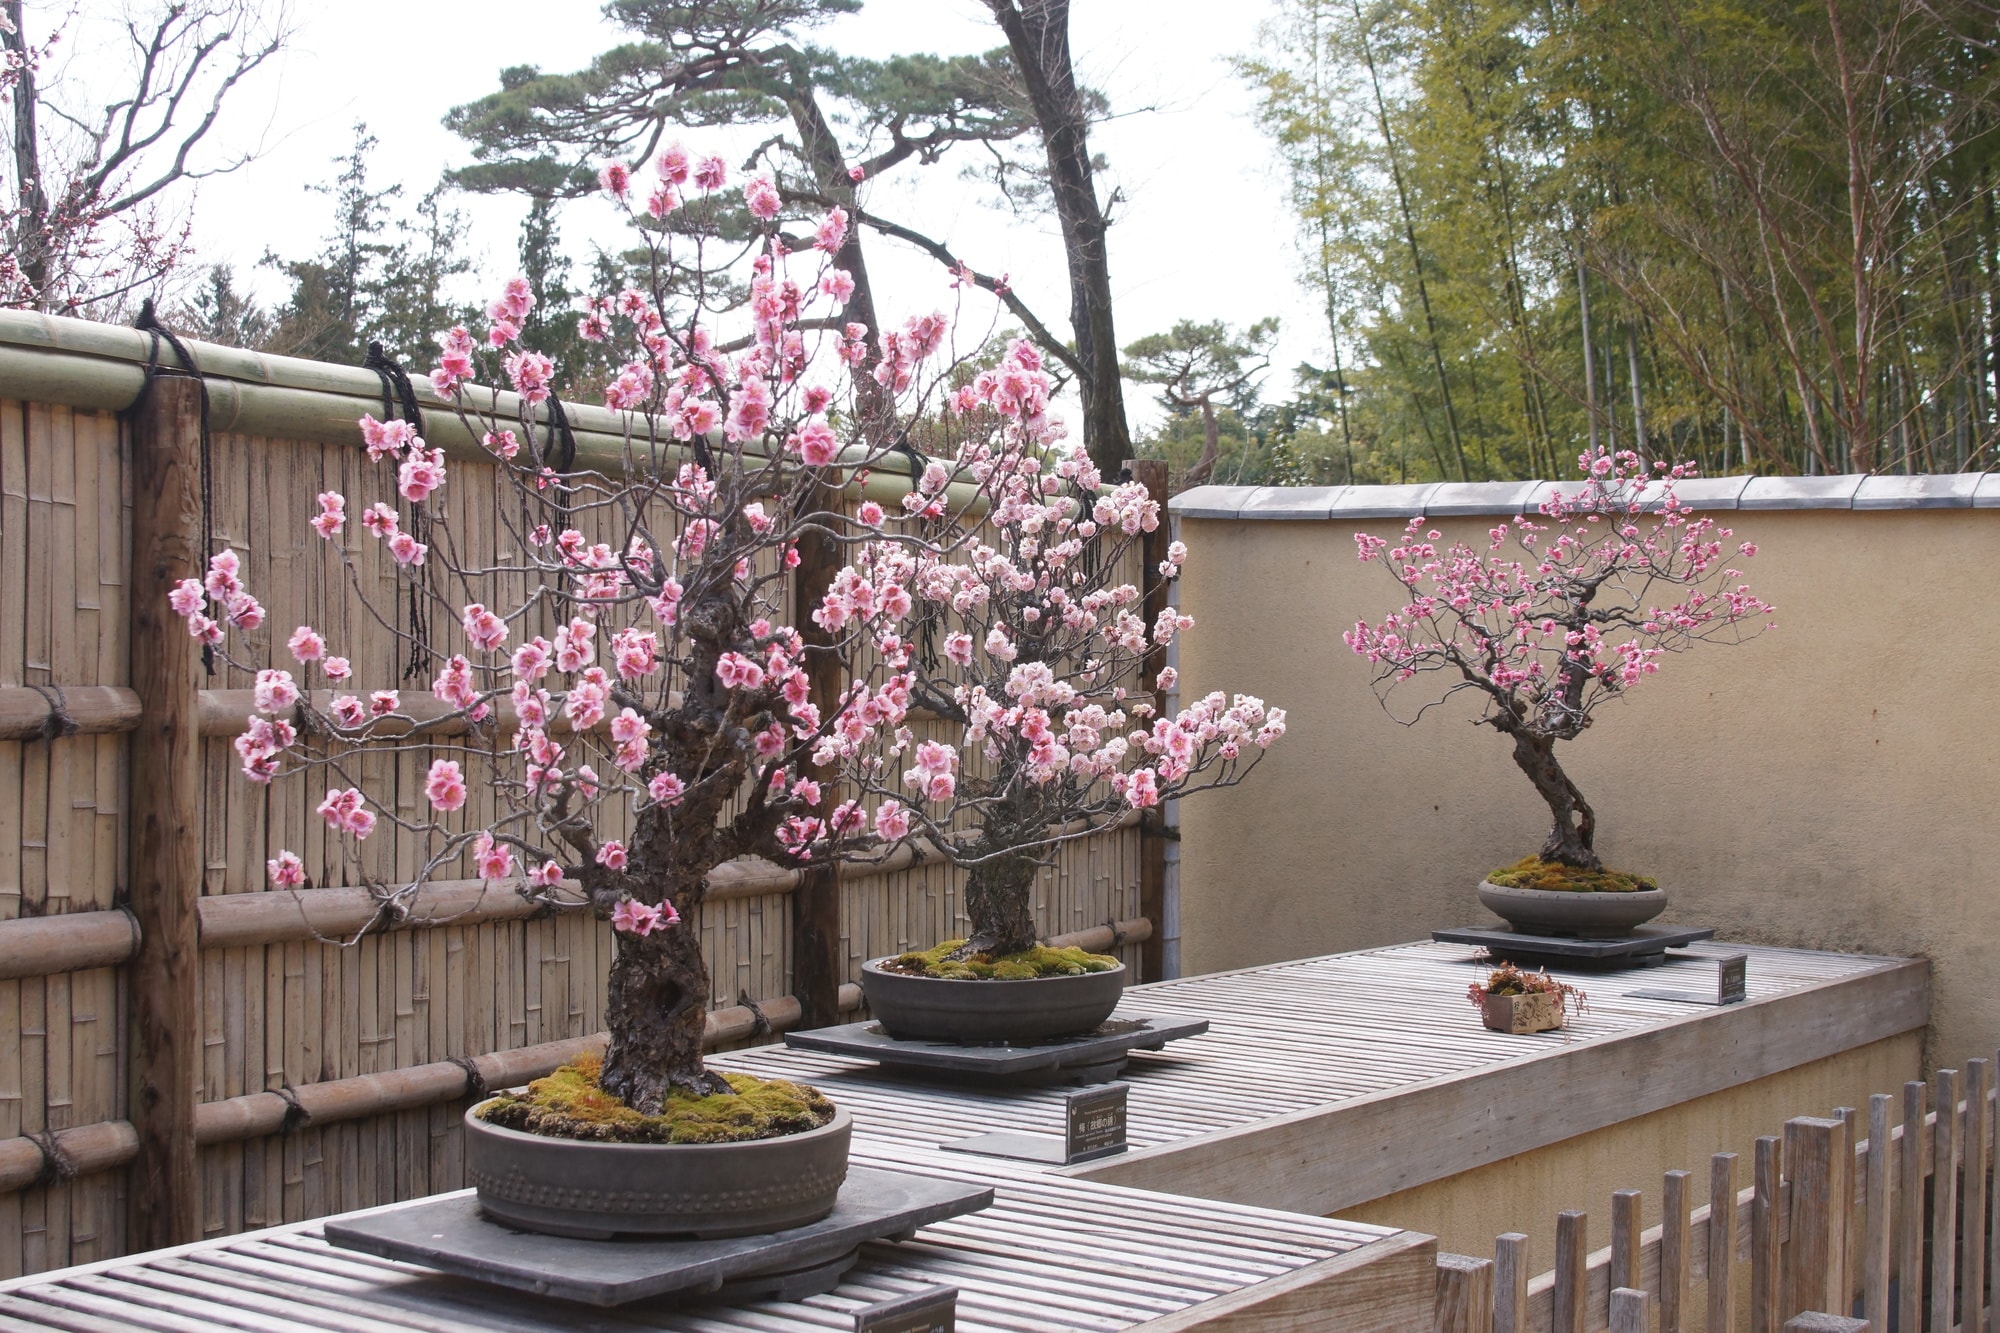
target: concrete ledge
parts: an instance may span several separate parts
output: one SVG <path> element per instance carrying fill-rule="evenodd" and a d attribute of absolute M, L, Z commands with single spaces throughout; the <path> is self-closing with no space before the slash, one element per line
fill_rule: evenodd
<path fill-rule="evenodd" d="M 1579 480 L 1317 487 L 1200 486 L 1171 498 L 1168 511 L 1181 518 L 1264 520 L 1351 520 L 1426 517 L 1534 515 L 1549 495 L 1579 491 Z M 1836 509 L 1871 511 L 1952 508 L 2000 509 L 2000 474 L 1961 473 L 1914 476 L 1758 477 L 1742 476 L 1697 478 L 1677 483 L 1675 493 L 1691 508 L 1705 511 Z M 1657 508 L 1662 489 L 1655 482 L 1641 495 L 1648 509 Z"/>

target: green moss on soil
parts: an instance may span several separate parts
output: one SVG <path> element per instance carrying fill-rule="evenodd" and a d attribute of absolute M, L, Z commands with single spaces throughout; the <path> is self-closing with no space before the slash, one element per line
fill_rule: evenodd
<path fill-rule="evenodd" d="M 1487 881 L 1501 887 L 1570 892 L 1596 892 L 1623 893 L 1658 890 L 1657 881 L 1650 877 L 1615 871 L 1591 871 L 1544 859 L 1537 855 L 1530 856 L 1511 866 L 1490 872 Z"/>
<path fill-rule="evenodd" d="M 502 1094 L 480 1112 L 481 1118 L 497 1126 L 546 1136 L 591 1141 L 646 1144 L 687 1144 L 740 1142 L 806 1132 L 831 1122 L 834 1105 L 813 1087 L 724 1071 L 733 1093 L 699 1096 L 675 1090 L 661 1115 L 641 1115 L 601 1088 L 602 1057 L 583 1054 L 548 1076 L 531 1082 L 524 1096 Z"/>
<path fill-rule="evenodd" d="M 906 952 L 887 965 L 891 970 L 941 979 L 966 980 L 1021 980 L 1111 971 L 1120 965 L 1116 958 L 1090 953 L 1078 947 L 1053 948 L 1039 944 L 1022 952 L 995 957 L 979 953 L 962 960 L 946 962 L 947 956 L 967 942 L 963 939 L 946 941 L 929 950 Z"/>

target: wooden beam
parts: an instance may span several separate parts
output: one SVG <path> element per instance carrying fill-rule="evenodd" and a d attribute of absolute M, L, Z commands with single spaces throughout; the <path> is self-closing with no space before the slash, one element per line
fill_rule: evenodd
<path fill-rule="evenodd" d="M 1145 1189 L 1244 1202 L 1323 1216 L 1822 1059 L 1925 1026 L 1929 1013 L 1928 963 L 1894 959 L 1867 972 L 1736 1005 L 1709 1009 L 1606 1041 L 1555 1045 L 1497 1067 L 1485 1065 L 1457 1073 L 1062 1170 L 1067 1174 Z M 1508 1116 L 1490 1114 L 1494 1105 L 1559 1106 L 1561 1114 Z M 1633 1067 L 1656 1071 L 1644 1080 L 1626 1076 Z"/>
<path fill-rule="evenodd" d="M 0 687 L 0 740 L 32 740 L 60 734 L 113 734 L 132 731 L 140 717 L 139 695 L 127 687 L 74 685 L 39 687 L 19 686 Z"/>
<path fill-rule="evenodd" d="M 1194 1307 L 1134 1326 L 1132 1333 L 1402 1333 L 1427 1328 L 1434 1312 L 1437 1258 L 1435 1237 L 1399 1231 L 1343 1255 L 1322 1260 L 1206 1301 Z"/>
<path fill-rule="evenodd" d="M 1146 623 L 1151 625 L 1167 604 L 1171 585 L 1159 570 L 1171 541 L 1171 530 L 1166 518 L 1169 485 L 1168 466 L 1164 460 L 1133 460 L 1127 465 L 1133 480 L 1144 485 L 1150 498 L 1160 506 L 1161 520 L 1155 531 L 1142 535 L 1141 609 Z M 1139 915 L 1156 922 L 1165 921 L 1166 855 L 1165 828 L 1142 822 L 1140 849 L 1140 892 Z M 1139 689 L 1152 695 L 1157 716 L 1164 716 L 1167 702 L 1157 683 L 1168 658 L 1165 645 L 1153 645 L 1142 661 Z M 1164 938 L 1152 938 L 1141 947 L 1138 981 L 1147 982 L 1164 979 Z"/>
<path fill-rule="evenodd" d="M 0 920 L 0 980 L 46 976 L 91 968 L 117 966 L 132 958 L 138 946 L 140 934 L 136 918 L 124 909 L 75 912 L 53 916 Z"/>
<path fill-rule="evenodd" d="M 192 378 L 157 374 L 135 416 L 131 451 L 133 510 L 129 605 L 132 683 L 142 712 L 131 743 L 130 906 L 141 933 L 129 978 L 131 1053 L 130 1118 L 139 1140 L 128 1194 L 127 1249 L 146 1250 L 194 1241 L 201 1235 L 201 1193 L 194 1133 L 197 1074 L 202 1059 L 196 905 L 202 890 L 203 834 L 197 702 L 199 649 L 167 602 L 177 581 L 202 574 L 207 555 L 199 549 L 201 385 Z"/>

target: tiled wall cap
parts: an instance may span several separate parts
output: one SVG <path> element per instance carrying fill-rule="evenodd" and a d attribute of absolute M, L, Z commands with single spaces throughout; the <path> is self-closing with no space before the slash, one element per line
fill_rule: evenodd
<path fill-rule="evenodd" d="M 1439 483 L 1372 486 L 1350 486 L 1334 503 L 1329 517 L 1340 520 L 1379 518 L 1407 518 L 1426 513 L 1430 497 L 1438 488 Z"/>
<path fill-rule="evenodd" d="M 1748 476 L 1687 478 L 1673 483 L 1674 493 L 1682 504 L 1697 510 L 1733 510 L 1739 508 L 1742 496 L 1752 478 Z M 1657 507 L 1663 494 L 1662 482 L 1648 483 L 1642 498 L 1649 508 Z"/>
<path fill-rule="evenodd" d="M 1255 489 L 1243 503 L 1239 516 L 1248 519 L 1293 520 L 1324 520 L 1328 518 L 1342 496 L 1353 488 L 1346 486 L 1325 487 L 1268 487 Z"/>
<path fill-rule="evenodd" d="M 1902 476 L 1871 476 L 1864 478 L 1854 497 L 1853 506 L 1856 510 L 1954 508 L 1972 507 L 1975 491 L 1983 479 L 1982 474 L 1963 473 L 1957 474 Z"/>
<path fill-rule="evenodd" d="M 1753 478 L 1745 488 L 1738 507 L 1745 510 L 1769 510 L 1851 508 L 1855 495 L 1864 479 L 1860 473 L 1836 476 L 1789 476 Z"/>
<path fill-rule="evenodd" d="M 1973 494 L 1973 505 L 1977 508 L 2000 508 L 2000 474 L 1981 474 Z"/>
<path fill-rule="evenodd" d="M 1534 481 L 1519 482 L 1443 483 L 1436 486 L 1426 501 L 1425 515 L 1436 517 L 1468 515 L 1513 515 L 1532 511 L 1531 500 L 1541 485 Z"/>
<path fill-rule="evenodd" d="M 1249 498 L 1258 491 L 1267 488 L 1236 486 L 1206 485 L 1192 488 L 1172 497 L 1169 502 L 1169 510 L 1172 514 L 1189 518 L 1237 518 Z"/>

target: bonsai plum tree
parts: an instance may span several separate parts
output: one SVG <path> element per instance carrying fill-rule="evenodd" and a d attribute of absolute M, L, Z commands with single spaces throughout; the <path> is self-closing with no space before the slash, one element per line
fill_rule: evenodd
<path fill-rule="evenodd" d="M 1361 561 L 1382 563 L 1408 594 L 1407 604 L 1378 623 L 1360 622 L 1343 637 L 1350 648 L 1373 664 L 1378 698 L 1418 676 L 1442 676 L 1443 692 L 1416 713 L 1464 690 L 1480 697 L 1482 722 L 1509 738 L 1513 758 L 1551 810 L 1552 828 L 1541 850 L 1542 860 L 1587 871 L 1603 870 L 1595 848 L 1596 814 L 1557 757 L 1556 746 L 1589 729 L 1600 707 L 1657 673 L 1665 656 L 1704 642 L 1739 642 L 1765 629 L 1774 608 L 1751 593 L 1732 561 L 1756 555 L 1756 547 L 1679 501 L 1674 483 L 1694 474 L 1690 467 L 1659 465 L 1653 477 L 1635 453 L 1598 450 L 1581 455 L 1582 485 L 1555 491 L 1540 507 L 1541 521 L 1523 517 L 1493 527 L 1484 553 L 1462 542 L 1444 546 L 1422 516 L 1412 519 L 1399 542 L 1355 533 Z"/>
<path fill-rule="evenodd" d="M 303 624 L 283 636 L 284 664 L 259 650 L 266 615 L 227 549 L 172 596 L 192 635 L 256 677 L 256 712 L 235 744 L 246 780 L 314 782 L 328 847 L 312 868 L 295 849 L 276 850 L 267 867 L 274 886 L 301 889 L 317 874 L 369 878 L 362 843 L 386 823 L 412 860 L 394 882 L 373 882 L 386 921 L 405 910 L 426 882 L 457 875 L 609 918 L 616 933 L 604 1015 L 611 1035 L 600 1084 L 634 1110 L 655 1115 L 674 1091 L 719 1095 L 732 1089 L 701 1060 L 709 977 L 693 921 L 715 866 L 750 853 L 805 859 L 841 854 L 842 840 L 798 837 L 832 802 L 800 768 L 820 749 L 861 746 L 904 725 L 913 682 L 875 660 L 911 607 L 910 581 L 947 555 L 936 543 L 883 537 L 878 504 L 853 517 L 840 492 L 902 437 L 898 422 L 931 411 L 950 322 L 930 314 L 883 335 L 837 317 L 854 284 L 832 261 L 845 240 L 846 215 L 832 209 L 806 239 L 777 235 L 778 191 L 766 176 L 748 178 L 742 200 L 764 229 L 749 260 L 747 336 L 722 344 L 707 290 L 675 306 L 663 285 L 676 233 L 664 223 L 688 195 L 725 189 L 725 163 L 668 148 L 644 185 L 621 163 L 604 169 L 604 187 L 644 224 L 655 284 L 593 297 L 578 324 L 583 337 L 612 344 L 624 358 L 603 397 L 623 423 L 623 445 L 580 456 L 554 423 L 550 358 L 519 343 L 532 300 L 525 280 L 508 282 L 482 330 L 449 329 L 430 383 L 485 449 L 497 489 L 463 512 L 493 515 L 490 536 L 464 530 L 442 499 L 488 469 L 460 469 L 404 420 L 360 422 L 382 489 L 362 501 L 328 490 L 307 519 L 324 543 L 331 595 L 352 601 L 323 624 L 369 618 L 427 666 L 431 697 L 408 699 L 343 656 L 335 635 Z M 853 542 L 871 535 L 874 614 L 856 617 L 851 589 L 831 600 L 809 636 L 784 621 L 801 542 Z M 377 754 L 414 761 L 422 793 L 396 790 Z M 853 681 L 831 706 L 814 700 L 829 669 Z M 511 396 L 473 384 L 480 369 L 504 374 Z M 394 605 L 374 605 L 367 593 L 393 572 Z M 714 272 L 697 239 L 682 271 Z M 951 494 L 943 477 L 924 491 L 930 504 Z"/>
<path fill-rule="evenodd" d="M 860 828 L 862 802 L 874 803 L 873 830 L 885 843 L 916 837 L 967 873 L 965 903 L 973 933 L 949 958 L 1013 955 L 1035 946 L 1032 884 L 1063 842 L 1088 835 L 1130 811 L 1240 782 L 1285 729 L 1285 713 L 1247 695 L 1210 694 L 1169 716 L 1160 712 L 1143 678 L 1147 657 L 1194 623 L 1170 605 L 1146 623 L 1128 559 L 1160 521 L 1159 507 L 1140 483 L 1109 484 L 1049 413 L 1050 381 L 1032 344 L 1015 340 L 998 366 L 982 371 L 954 394 L 950 407 L 964 434 L 954 458 L 930 461 L 903 505 L 923 541 L 871 540 L 837 576 L 815 620 L 839 632 L 906 586 L 916 601 L 910 632 L 879 643 L 891 666 L 907 679 L 910 697 L 959 730 L 955 740 L 917 739 L 909 726 L 862 729 L 822 741 L 819 759 L 838 766 L 858 796 L 836 812 L 835 823 Z M 963 504 L 949 501 L 944 486 L 953 474 L 967 478 L 975 493 Z M 1175 541 L 1158 571 L 1164 580 L 1177 577 L 1187 552 Z M 1160 691 L 1173 688 L 1173 670 L 1158 674 Z M 806 831 L 838 840 L 844 829 Z"/>

